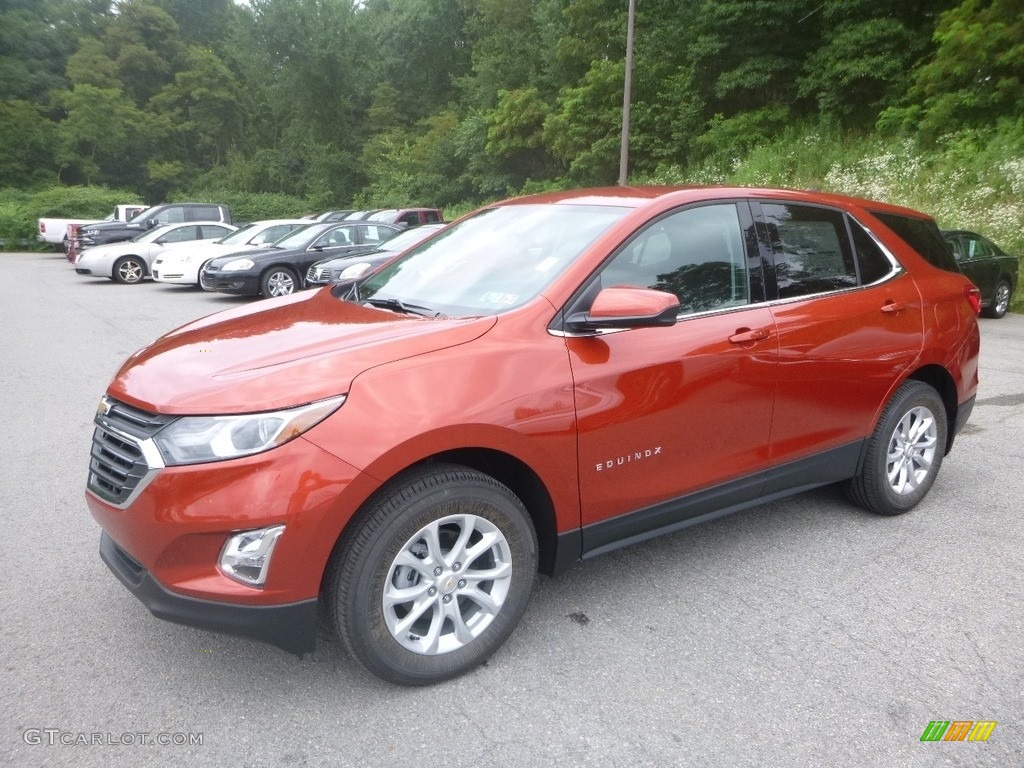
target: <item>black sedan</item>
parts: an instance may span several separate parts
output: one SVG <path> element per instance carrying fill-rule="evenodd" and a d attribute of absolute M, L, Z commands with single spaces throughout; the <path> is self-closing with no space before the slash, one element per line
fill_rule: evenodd
<path fill-rule="evenodd" d="M 944 230 L 943 235 L 950 246 L 962 271 L 978 288 L 981 294 L 983 315 L 1000 319 L 1007 313 L 1018 279 L 1019 263 L 1016 257 L 1008 255 L 988 239 L 974 232 L 963 230 Z"/>
<path fill-rule="evenodd" d="M 313 263 L 329 255 L 352 254 L 371 250 L 402 230 L 395 226 L 380 223 L 354 222 L 311 224 L 276 242 L 272 247 L 249 250 L 215 258 L 208 262 L 200 273 L 200 284 L 205 290 L 244 295 L 269 297 L 287 295 L 303 287 L 302 278 Z"/>
<path fill-rule="evenodd" d="M 373 270 L 396 255 L 412 248 L 447 225 L 443 223 L 423 225 L 403 231 L 373 250 L 356 254 L 346 254 L 327 258 L 317 262 L 310 267 L 306 275 L 306 285 L 321 285 L 351 278 L 359 277 Z"/>

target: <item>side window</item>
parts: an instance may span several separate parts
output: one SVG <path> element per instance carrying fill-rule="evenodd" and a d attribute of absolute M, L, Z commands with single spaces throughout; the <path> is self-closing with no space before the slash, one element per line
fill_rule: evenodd
<path fill-rule="evenodd" d="M 967 254 L 967 258 L 972 259 L 990 257 L 994 255 L 991 249 L 986 241 L 980 238 L 975 237 L 965 236 L 965 242 Z"/>
<path fill-rule="evenodd" d="M 393 230 L 374 225 L 368 225 L 362 229 L 362 244 L 377 244 L 387 239 L 391 236 Z"/>
<path fill-rule="evenodd" d="M 351 231 L 351 227 L 346 226 L 329 231 L 321 238 L 317 241 L 316 245 L 327 247 L 335 247 L 352 245 L 354 241 L 354 232 Z"/>
<path fill-rule="evenodd" d="M 944 239 L 950 247 L 955 257 L 958 261 L 964 259 L 964 250 L 959 236 L 955 235 L 944 235 Z"/>
<path fill-rule="evenodd" d="M 950 249 L 945 242 L 934 220 L 925 220 L 893 213 L 872 211 L 872 214 L 888 227 L 923 258 L 935 267 L 958 274 L 960 270 Z"/>
<path fill-rule="evenodd" d="M 401 216 L 396 223 L 396 224 L 409 226 L 418 224 L 419 220 L 419 214 L 416 212 L 409 212 Z"/>
<path fill-rule="evenodd" d="M 731 203 L 705 206 L 677 211 L 651 224 L 630 241 L 600 272 L 601 287 L 626 286 L 646 287 L 672 293 L 679 299 L 683 312 L 693 313 L 746 304 L 750 295 L 746 269 L 746 256 L 737 207 Z"/>
<path fill-rule="evenodd" d="M 219 221 L 222 219 L 218 206 L 195 206 L 189 210 L 190 215 L 188 220 L 195 221 Z"/>
<path fill-rule="evenodd" d="M 856 268 L 846 231 L 843 214 L 833 210 L 801 205 L 777 203 L 761 203 L 762 214 L 766 222 L 774 258 L 775 274 L 779 298 L 791 298 L 853 287 L 858 284 Z"/>
<path fill-rule="evenodd" d="M 440 217 L 436 211 L 425 211 L 425 223 L 435 223 L 440 221 Z"/>
<path fill-rule="evenodd" d="M 197 239 L 209 239 L 220 238 L 230 233 L 230 230 L 224 227 L 212 225 L 206 225 L 198 228 L 199 230 L 199 235 Z"/>
<path fill-rule="evenodd" d="M 850 219 L 850 225 L 860 278 L 860 285 L 869 285 L 882 279 L 894 271 L 894 266 L 878 245 L 857 221 Z"/>
<path fill-rule="evenodd" d="M 197 239 L 197 227 L 193 226 L 187 226 L 183 227 L 179 227 L 167 233 L 160 238 L 160 242 L 165 243 L 172 243 L 177 242 L 192 241 Z"/>
<path fill-rule="evenodd" d="M 170 206 L 158 214 L 156 220 L 159 224 L 180 223 L 185 221 L 185 212 L 183 208 L 179 206 Z"/>

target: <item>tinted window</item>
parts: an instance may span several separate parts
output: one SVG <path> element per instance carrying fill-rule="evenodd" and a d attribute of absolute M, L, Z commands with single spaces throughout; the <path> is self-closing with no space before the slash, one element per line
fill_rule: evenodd
<path fill-rule="evenodd" d="M 944 240 L 934 221 L 918 219 L 901 215 L 871 211 L 875 216 L 887 226 L 920 255 L 935 267 L 954 273 L 960 272 L 952 253 Z"/>
<path fill-rule="evenodd" d="M 622 285 L 651 288 L 672 293 L 679 299 L 683 312 L 698 312 L 745 304 L 749 301 L 749 287 L 746 270 L 746 257 L 738 213 L 734 203 L 693 208 L 676 212 L 651 224 L 630 241 L 601 271 L 601 286 L 609 287 Z"/>
<path fill-rule="evenodd" d="M 809 206 L 775 203 L 762 203 L 761 208 L 767 227 L 774 259 L 775 274 L 779 298 L 790 298 L 854 287 L 858 284 L 856 268 L 847 236 L 844 215 L 837 211 Z"/>
<path fill-rule="evenodd" d="M 190 209 L 190 220 L 199 221 L 221 221 L 220 209 L 216 206 L 197 206 Z"/>
<path fill-rule="evenodd" d="M 850 220 L 850 227 L 860 275 L 860 284 L 865 285 L 877 282 L 894 270 L 893 265 L 877 244 L 858 222 Z"/>

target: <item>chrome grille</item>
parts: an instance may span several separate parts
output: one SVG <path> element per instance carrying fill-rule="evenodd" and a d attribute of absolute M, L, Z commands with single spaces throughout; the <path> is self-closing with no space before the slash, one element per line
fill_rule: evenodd
<path fill-rule="evenodd" d="M 144 479 L 161 466 L 160 461 L 148 458 L 160 456 L 154 449 L 147 455 L 145 446 L 153 435 L 173 420 L 173 417 L 150 413 L 109 398 L 105 398 L 96 416 L 91 451 L 88 487 L 97 495 L 112 504 L 122 506 L 130 502 L 133 493 Z"/>

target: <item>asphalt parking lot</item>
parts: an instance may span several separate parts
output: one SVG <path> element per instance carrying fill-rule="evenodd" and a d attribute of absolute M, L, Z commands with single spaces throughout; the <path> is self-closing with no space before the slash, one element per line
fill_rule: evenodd
<path fill-rule="evenodd" d="M 16 766 L 576 766 L 1024 766 L 1024 375 L 1024 315 L 982 321 L 982 385 L 976 409 L 926 500 L 908 515 L 885 520 L 857 509 L 833 489 L 822 489 L 585 562 L 558 579 L 540 578 L 522 625 L 487 665 L 456 681 L 426 689 L 400 689 L 381 682 L 349 660 L 324 629 L 317 652 L 300 659 L 265 645 L 158 621 L 121 586 L 98 557 L 99 530 L 83 503 L 93 412 L 110 378 L 127 355 L 183 322 L 245 301 L 151 282 L 131 287 L 77 275 L 60 254 L 0 254 L 7 289 L 0 305 L 0 400 L 9 406 L 0 439 L 0 671 L 0 764 Z M 934 720 L 997 722 L 987 742 L 921 742 L 924 729 Z"/>

